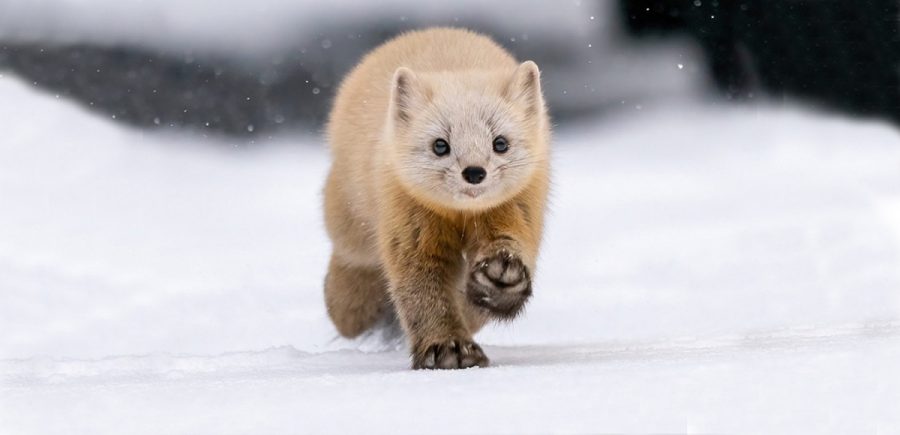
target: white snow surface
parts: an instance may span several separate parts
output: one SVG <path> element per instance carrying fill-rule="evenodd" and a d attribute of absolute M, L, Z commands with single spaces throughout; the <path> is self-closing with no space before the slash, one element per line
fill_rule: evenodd
<path fill-rule="evenodd" d="M 899 433 L 900 423 L 900 134 L 890 125 L 841 118 L 794 107 L 742 107 L 694 101 L 607 116 L 555 133 L 552 205 L 533 298 L 523 318 L 487 329 L 476 336 L 492 359 L 493 367 L 460 371 L 411 371 L 404 347 L 374 334 L 359 340 L 339 340 L 324 311 L 321 285 L 330 249 L 320 214 L 321 187 L 329 159 L 319 136 L 283 137 L 253 147 L 233 146 L 194 134 L 148 134 L 123 128 L 7 77 L 0 80 L 0 434 L 82 433 L 174 434 L 291 433 L 588 433 L 614 432 Z"/>
<path fill-rule="evenodd" d="M 233 0 L 224 3 L 218 0 L 0 0 L 0 41 L 34 43 L 48 46 L 78 44 L 124 47 L 136 46 L 182 56 L 187 64 L 214 53 L 255 70 L 261 65 L 280 65 L 288 53 L 301 53 L 311 74 L 327 77 L 350 66 L 344 58 L 360 46 L 357 38 L 367 38 L 381 29 L 439 26 L 489 28 L 501 45 L 510 48 L 537 41 L 563 51 L 558 59 L 540 63 L 550 79 L 546 81 L 544 90 L 571 110 L 587 110 L 597 106 L 639 105 L 650 97 L 682 98 L 707 92 L 708 78 L 701 48 L 687 38 L 674 38 L 649 44 L 630 41 L 623 32 L 619 8 L 614 1 L 466 0 L 447 2 L 424 2 L 417 0 L 343 0 L 324 2 L 317 0 Z"/>
<path fill-rule="evenodd" d="M 522 32 L 546 35 L 584 36 L 590 33 L 603 33 L 615 24 L 615 4 L 611 2 L 594 3 L 581 1 L 549 2 L 538 0 L 459 0 L 451 2 L 424 2 L 413 0 L 340 0 L 329 2 L 317 0 L 235 0 L 224 3 L 214 0 L 0 0 L 0 40 L 76 43 L 124 44 L 176 50 L 222 51 L 229 53 L 278 49 L 317 35 L 326 24 L 345 23 L 347 37 L 353 37 L 355 26 L 371 23 L 373 18 L 396 25 L 413 20 L 449 25 L 468 20 L 491 23 L 495 27 L 521 36 Z"/>

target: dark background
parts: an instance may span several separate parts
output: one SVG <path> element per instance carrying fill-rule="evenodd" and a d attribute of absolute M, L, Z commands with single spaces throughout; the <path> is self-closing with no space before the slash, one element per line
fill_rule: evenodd
<path fill-rule="evenodd" d="M 623 107 L 641 107 L 685 87 L 685 80 L 709 83 L 712 98 L 747 100 L 763 97 L 774 100 L 796 99 L 844 113 L 880 118 L 900 124 L 900 39 L 897 1 L 881 0 L 851 1 L 828 0 L 806 1 L 623 0 L 617 3 L 587 2 L 580 6 L 599 15 L 612 14 L 613 29 L 603 27 L 602 20 L 577 32 L 556 31 L 529 38 L 528 25 L 515 32 L 474 11 L 450 19 L 421 16 L 379 16 L 349 15 L 346 19 L 324 20 L 287 44 L 252 53 L 246 50 L 174 49 L 147 44 L 116 41 L 97 43 L 25 36 L 20 32 L 0 33 L 0 70 L 10 72 L 49 92 L 72 99 L 101 114 L 141 128 L 197 129 L 214 134 L 252 138 L 288 130 L 319 130 L 340 78 L 366 51 L 402 31 L 433 25 L 465 26 L 491 35 L 523 59 L 536 59 L 549 77 L 563 77 L 544 84 L 555 121 L 562 124 L 586 114 Z M 699 64 L 685 70 L 646 68 L 645 62 L 590 42 L 607 38 L 620 45 L 640 46 L 669 41 L 684 45 L 687 58 L 697 57 Z M 691 76 L 686 79 L 673 78 L 678 73 Z"/>

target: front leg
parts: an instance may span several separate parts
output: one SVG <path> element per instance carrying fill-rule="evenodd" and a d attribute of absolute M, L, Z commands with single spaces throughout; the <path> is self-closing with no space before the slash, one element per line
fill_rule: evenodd
<path fill-rule="evenodd" d="M 517 198 L 496 210 L 477 224 L 475 236 L 469 252 L 468 279 L 466 286 L 466 295 L 471 304 L 484 310 L 488 315 L 502 319 L 511 319 L 521 313 L 532 292 L 532 281 L 542 229 L 543 201 L 541 195 Z"/>
<path fill-rule="evenodd" d="M 472 335 L 464 320 L 460 304 L 461 300 L 455 289 L 462 271 L 461 245 L 435 216 L 416 216 L 420 213 L 410 213 L 410 219 L 394 223 L 383 230 L 382 240 L 387 272 L 391 283 L 389 292 L 410 343 L 414 369 L 453 369 L 488 365 L 489 361 L 480 347 L 472 339 Z"/>
<path fill-rule="evenodd" d="M 521 244 L 507 235 L 484 243 L 478 251 L 469 267 L 469 274 L 466 290 L 467 297 L 472 304 L 485 309 L 493 316 L 503 319 L 511 319 L 517 316 L 522 310 L 532 293 L 531 272 L 524 259 Z"/>

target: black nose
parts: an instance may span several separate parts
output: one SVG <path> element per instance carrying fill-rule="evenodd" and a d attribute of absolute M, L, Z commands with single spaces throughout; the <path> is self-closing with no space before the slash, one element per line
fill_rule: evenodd
<path fill-rule="evenodd" d="M 466 168 L 462 172 L 463 178 L 468 182 L 472 184 L 478 184 L 483 181 L 486 176 L 486 170 L 481 167 L 475 167 L 471 166 Z"/>

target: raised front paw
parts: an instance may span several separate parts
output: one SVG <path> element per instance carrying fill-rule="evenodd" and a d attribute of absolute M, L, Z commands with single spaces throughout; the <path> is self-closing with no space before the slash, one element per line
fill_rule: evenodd
<path fill-rule="evenodd" d="M 521 310 L 532 293 L 531 278 L 527 267 L 520 258 L 506 249 L 500 249 L 494 253 L 477 260 L 471 268 L 466 290 L 469 301 L 477 306 L 482 307 L 498 317 L 509 319 L 515 317 Z"/>
<path fill-rule="evenodd" d="M 468 339 L 450 339 L 445 341 L 418 345 L 413 354 L 413 369 L 456 369 L 474 367 L 487 367 L 490 362 L 478 344 Z"/>

